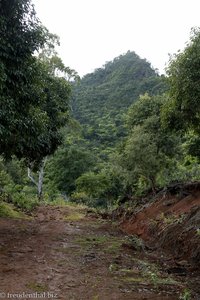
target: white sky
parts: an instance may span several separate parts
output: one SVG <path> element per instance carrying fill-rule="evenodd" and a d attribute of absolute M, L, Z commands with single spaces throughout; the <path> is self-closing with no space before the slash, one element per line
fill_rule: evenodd
<path fill-rule="evenodd" d="M 59 53 L 65 64 L 78 72 L 80 76 L 92 72 L 95 68 L 99 68 L 107 61 L 113 60 L 116 56 L 125 53 L 129 50 L 134 51 L 142 58 L 146 58 L 151 63 L 153 67 L 158 69 L 163 74 L 165 65 L 168 61 L 168 54 L 176 53 L 178 49 L 183 49 L 186 42 L 188 41 L 191 27 L 200 26 L 200 0 L 33 0 L 36 10 L 38 16 L 44 25 L 48 28 L 50 32 L 55 33 L 60 36 L 61 45 L 59 49 Z"/>

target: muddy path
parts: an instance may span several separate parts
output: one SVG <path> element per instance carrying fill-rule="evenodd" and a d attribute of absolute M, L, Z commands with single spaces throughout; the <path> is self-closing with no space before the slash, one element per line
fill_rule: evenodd
<path fill-rule="evenodd" d="M 167 271 L 172 261 L 169 257 L 154 252 L 141 249 L 135 249 L 128 238 L 123 235 L 114 225 L 106 221 L 87 215 L 84 209 L 72 207 L 48 207 L 39 207 L 34 217 L 26 220 L 0 219 L 0 299 L 54 299 L 77 300 L 96 300 L 133 299 L 171 300 L 180 299 L 180 295 L 184 296 L 189 281 L 187 276 L 174 276 Z M 199 299 L 196 293 L 189 299 Z"/>

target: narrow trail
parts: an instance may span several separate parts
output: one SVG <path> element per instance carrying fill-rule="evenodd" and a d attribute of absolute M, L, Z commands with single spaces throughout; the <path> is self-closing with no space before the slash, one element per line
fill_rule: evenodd
<path fill-rule="evenodd" d="M 157 253 L 146 253 L 142 250 L 134 251 L 124 236 L 115 226 L 108 222 L 91 216 L 87 216 L 84 209 L 73 207 L 57 207 L 49 206 L 39 208 L 33 218 L 28 220 L 0 219 L 0 299 L 35 299 L 98 300 L 130 299 L 177 300 L 184 289 L 185 284 L 181 278 L 175 278 L 163 271 L 157 263 Z"/>

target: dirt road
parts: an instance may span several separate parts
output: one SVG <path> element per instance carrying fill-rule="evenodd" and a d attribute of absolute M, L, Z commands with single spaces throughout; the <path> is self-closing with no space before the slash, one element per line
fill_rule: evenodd
<path fill-rule="evenodd" d="M 57 207 L 50 206 L 39 208 L 35 216 L 31 219 L 26 220 L 0 219 L 0 299 L 54 299 L 77 300 L 104 300 L 125 299 L 172 300 L 179 299 L 180 295 L 184 293 L 186 279 L 181 277 L 173 277 L 159 267 L 157 254 L 149 251 L 136 251 L 130 240 L 117 230 L 114 225 L 106 221 L 90 216 L 86 216 L 84 209 L 72 207 Z M 168 258 L 162 256 L 163 265 L 167 264 Z"/>

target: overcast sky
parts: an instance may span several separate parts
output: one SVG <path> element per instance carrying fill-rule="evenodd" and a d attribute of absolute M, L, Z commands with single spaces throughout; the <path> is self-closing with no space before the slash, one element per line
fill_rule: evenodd
<path fill-rule="evenodd" d="M 129 50 L 134 51 L 142 58 L 146 58 L 149 62 L 163 74 L 165 65 L 168 61 L 168 54 L 176 53 L 178 49 L 183 49 L 189 37 L 191 27 L 200 26 L 200 0 L 33 0 L 36 10 L 38 16 L 42 22 L 51 32 L 59 35 L 61 43 L 59 50 L 60 55 L 66 65 L 76 70 L 81 76 L 92 71 L 121 54 L 125 53 Z"/>

